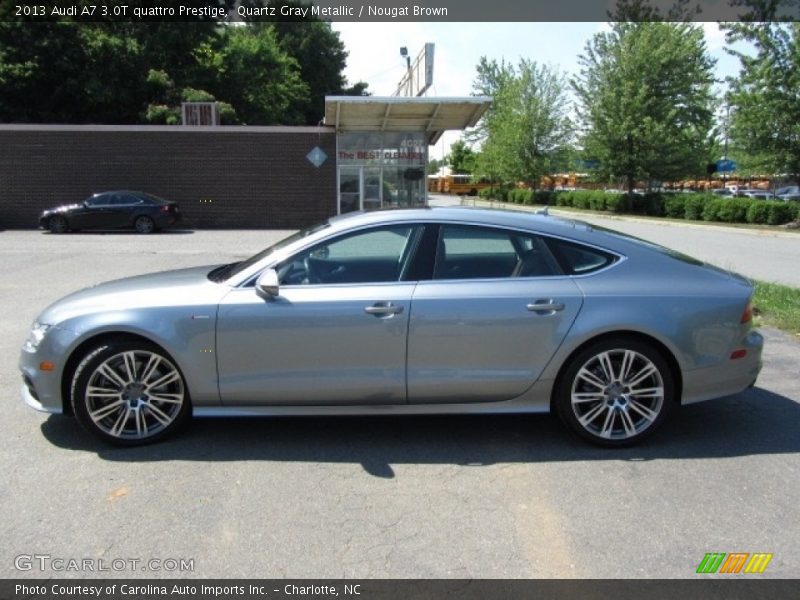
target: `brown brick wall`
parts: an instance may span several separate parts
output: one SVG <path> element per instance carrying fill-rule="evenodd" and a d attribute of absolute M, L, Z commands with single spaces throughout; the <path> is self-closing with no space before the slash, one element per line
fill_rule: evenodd
<path fill-rule="evenodd" d="M 96 192 L 117 189 L 146 191 L 181 204 L 185 226 L 201 228 L 296 228 L 317 222 L 336 213 L 335 135 L 331 129 L 319 128 L 200 128 L 190 131 L 177 127 L 38 127 L 0 126 L 0 228 L 36 228 L 40 211 L 59 204 L 77 202 Z M 318 144 L 330 158 L 320 167 L 314 167 L 304 156 Z"/>

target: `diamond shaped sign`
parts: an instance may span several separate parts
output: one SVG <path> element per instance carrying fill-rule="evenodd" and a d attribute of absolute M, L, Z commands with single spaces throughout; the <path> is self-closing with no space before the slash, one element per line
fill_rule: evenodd
<path fill-rule="evenodd" d="M 317 168 L 321 166 L 327 159 L 327 155 L 321 148 L 317 146 L 312 149 L 306 156 L 307 160 Z"/>

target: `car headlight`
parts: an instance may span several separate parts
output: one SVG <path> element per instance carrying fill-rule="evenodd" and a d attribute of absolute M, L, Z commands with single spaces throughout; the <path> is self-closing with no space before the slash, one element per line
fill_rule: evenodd
<path fill-rule="evenodd" d="M 23 347 L 27 352 L 35 352 L 51 325 L 48 324 L 44 324 L 34 321 L 26 341 Z"/>

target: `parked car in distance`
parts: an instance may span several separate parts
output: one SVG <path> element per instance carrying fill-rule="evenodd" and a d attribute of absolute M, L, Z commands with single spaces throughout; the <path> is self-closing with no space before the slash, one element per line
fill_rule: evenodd
<path fill-rule="evenodd" d="M 168 201 L 148 193 L 134 191 L 120 190 L 94 194 L 80 203 L 65 205 L 43 211 L 39 218 L 39 227 L 54 233 L 64 233 L 70 231 L 88 230 L 133 229 L 140 233 L 150 233 L 175 224 L 181 220 L 181 214 L 177 203 Z"/>
<path fill-rule="evenodd" d="M 800 186 L 788 186 L 777 189 L 775 192 L 776 199 L 787 201 L 796 201 L 800 200 Z"/>
<path fill-rule="evenodd" d="M 20 354 L 23 400 L 40 411 L 72 414 L 89 432 L 106 441 L 127 446 L 151 442 L 172 434 L 189 416 L 370 415 L 457 413 L 557 413 L 569 428 L 590 442 L 610 446 L 630 445 L 651 434 L 679 406 L 737 393 L 754 384 L 761 367 L 762 336 L 751 328 L 753 285 L 745 278 L 650 243 L 576 221 L 515 211 L 446 207 L 376 211 L 342 216 L 301 231 L 242 262 L 156 273 L 109 282 L 76 292 L 50 305 L 36 319 Z"/>
<path fill-rule="evenodd" d="M 720 189 L 716 189 L 712 191 L 712 194 L 716 196 L 728 198 L 733 198 L 735 195 L 734 191 L 728 188 L 724 188 Z"/>
<path fill-rule="evenodd" d="M 740 197 L 745 197 L 753 199 L 764 200 L 770 200 L 774 199 L 773 193 L 767 190 L 757 189 L 740 189 L 736 195 Z"/>
<path fill-rule="evenodd" d="M 775 196 L 778 197 L 788 195 L 800 195 L 800 186 L 784 186 L 775 190 Z"/>

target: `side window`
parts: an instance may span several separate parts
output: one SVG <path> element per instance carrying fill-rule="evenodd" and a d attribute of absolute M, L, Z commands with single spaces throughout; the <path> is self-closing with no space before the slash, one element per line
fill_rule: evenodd
<path fill-rule="evenodd" d="M 404 268 L 410 258 L 422 227 L 418 225 L 406 225 L 377 228 L 358 232 L 321 243 L 292 257 L 277 267 L 279 280 L 282 285 L 344 284 L 394 282 L 400 280 Z"/>
<path fill-rule="evenodd" d="M 142 200 L 137 197 L 130 194 L 122 194 L 117 196 L 118 200 L 114 201 L 116 205 L 133 205 L 142 204 Z"/>
<path fill-rule="evenodd" d="M 566 273 L 578 275 L 590 273 L 601 269 L 613 263 L 619 258 L 615 255 L 601 250 L 562 240 L 551 239 L 547 242 Z"/>
<path fill-rule="evenodd" d="M 108 206 L 110 203 L 110 194 L 101 194 L 99 195 L 90 197 L 85 201 L 89 207 L 95 207 Z"/>
<path fill-rule="evenodd" d="M 541 238 L 536 235 L 507 230 L 474 226 L 442 225 L 440 234 L 434 271 L 434 279 L 475 279 L 549 276 L 561 274 L 558 264 Z"/>

